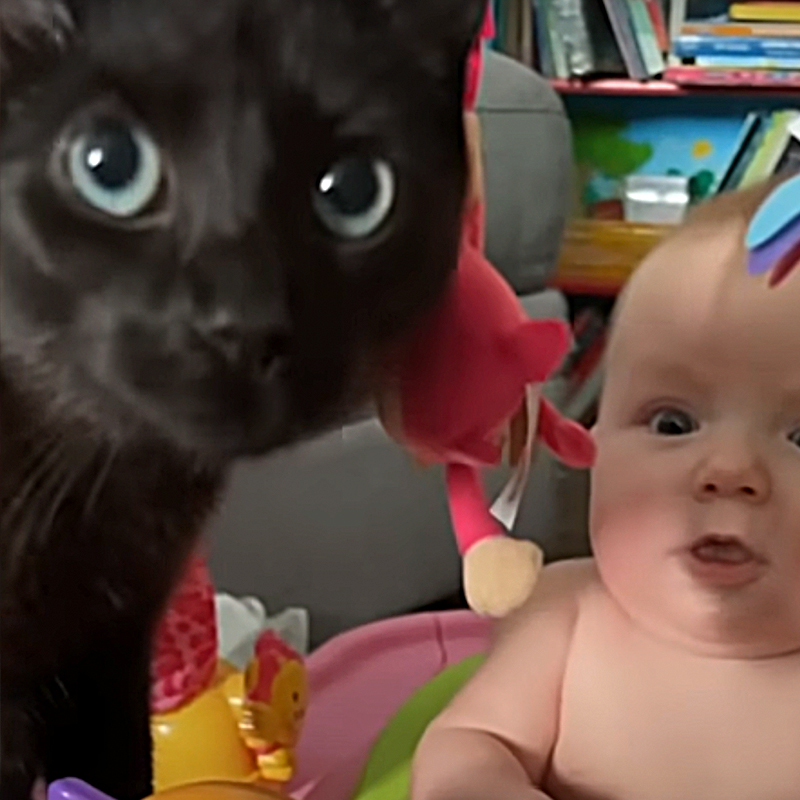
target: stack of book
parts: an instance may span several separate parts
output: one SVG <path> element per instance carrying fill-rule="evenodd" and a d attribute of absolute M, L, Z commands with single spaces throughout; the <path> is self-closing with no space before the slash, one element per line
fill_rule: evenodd
<path fill-rule="evenodd" d="M 774 175 L 800 170 L 800 111 L 792 109 L 770 111 L 754 111 L 747 116 L 742 127 L 737 144 L 719 182 L 717 190 L 719 192 L 749 187 Z"/>
<path fill-rule="evenodd" d="M 669 45 L 666 0 L 499 0 L 500 19 L 523 19 L 523 15 L 514 15 L 512 10 L 521 2 L 532 3 L 534 34 L 533 38 L 535 55 L 532 64 L 548 77 L 558 79 L 624 76 L 639 80 L 657 77 L 664 72 Z"/>
<path fill-rule="evenodd" d="M 590 79 L 606 77 L 625 77 L 640 81 L 661 77 L 679 84 L 800 88 L 800 0 L 777 2 L 762 0 L 727 2 L 723 0 L 494 0 L 498 32 L 495 46 L 553 79 Z"/>
<path fill-rule="evenodd" d="M 726 13 L 705 18 L 692 16 L 689 0 L 673 0 L 671 25 L 672 39 L 670 65 L 665 74 L 667 78 L 681 84 L 708 84 L 800 87 L 800 2 L 769 2 L 758 0 L 730 3 Z"/>

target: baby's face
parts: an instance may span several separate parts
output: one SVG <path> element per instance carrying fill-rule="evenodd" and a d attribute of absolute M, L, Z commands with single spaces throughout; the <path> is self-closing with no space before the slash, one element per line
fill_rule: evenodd
<path fill-rule="evenodd" d="M 730 263 L 717 267 L 718 247 L 706 261 L 688 247 L 674 246 L 673 264 L 657 266 L 635 280 L 621 312 L 609 354 L 607 380 L 596 432 L 599 457 L 594 471 L 591 522 L 593 547 L 604 582 L 629 615 L 652 631 L 699 652 L 741 657 L 776 654 L 800 648 L 800 274 L 778 290 L 770 290 Z M 731 259 L 740 260 L 735 247 Z"/>

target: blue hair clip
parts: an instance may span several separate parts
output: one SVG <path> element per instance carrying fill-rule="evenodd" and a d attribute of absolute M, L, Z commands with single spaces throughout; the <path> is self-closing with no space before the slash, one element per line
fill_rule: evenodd
<path fill-rule="evenodd" d="M 761 206 L 752 221 L 746 237 L 746 245 L 749 251 L 748 269 L 751 274 L 758 275 L 770 272 L 770 285 L 774 286 L 783 281 L 800 262 L 800 174 L 778 186 Z"/>

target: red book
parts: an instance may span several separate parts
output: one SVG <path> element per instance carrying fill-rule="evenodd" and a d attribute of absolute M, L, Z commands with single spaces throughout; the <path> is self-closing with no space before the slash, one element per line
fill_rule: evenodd
<path fill-rule="evenodd" d="M 667 53 L 670 49 L 670 43 L 668 30 L 661 3 L 657 0 L 645 0 L 646 5 L 655 31 L 658 44 L 662 53 Z"/>
<path fill-rule="evenodd" d="M 714 87 L 741 87 L 795 90 L 800 89 L 800 71 L 758 70 L 734 69 L 716 69 L 687 66 L 670 67 L 665 71 L 664 79 L 679 85 Z"/>

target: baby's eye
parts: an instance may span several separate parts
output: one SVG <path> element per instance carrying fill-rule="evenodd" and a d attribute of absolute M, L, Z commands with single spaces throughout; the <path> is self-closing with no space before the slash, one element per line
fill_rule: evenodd
<path fill-rule="evenodd" d="M 800 426 L 790 433 L 788 437 L 790 442 L 799 448 L 800 448 Z"/>
<path fill-rule="evenodd" d="M 696 432 L 699 428 L 698 422 L 687 412 L 677 409 L 658 409 L 649 419 L 648 426 L 652 432 L 661 436 L 682 436 Z"/>

